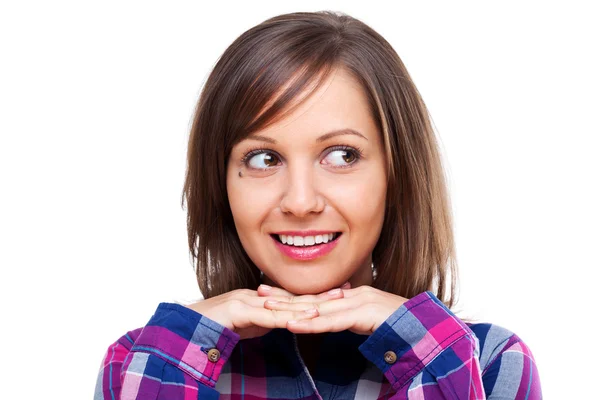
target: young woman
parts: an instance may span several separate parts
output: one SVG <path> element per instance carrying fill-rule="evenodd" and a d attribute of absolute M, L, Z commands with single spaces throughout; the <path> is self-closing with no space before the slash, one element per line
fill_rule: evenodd
<path fill-rule="evenodd" d="M 536 366 L 530 350 L 514 333 L 493 324 L 463 322 L 450 310 L 454 303 L 455 259 L 450 210 L 439 152 L 426 108 L 400 58 L 384 38 L 358 20 L 338 13 L 292 13 L 274 17 L 245 32 L 225 51 L 206 82 L 198 104 L 189 142 L 187 172 L 184 193 L 187 202 L 189 243 L 204 300 L 188 305 L 161 303 L 146 326 L 127 333 L 109 348 L 97 381 L 95 399 L 105 399 L 540 399 L 541 391 Z"/>

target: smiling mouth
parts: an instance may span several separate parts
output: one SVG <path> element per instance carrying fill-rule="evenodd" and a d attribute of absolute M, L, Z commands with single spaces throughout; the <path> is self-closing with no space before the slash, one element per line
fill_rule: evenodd
<path fill-rule="evenodd" d="M 335 232 L 335 233 L 320 235 L 300 237 L 302 236 L 294 236 L 273 234 L 269 235 L 275 240 L 284 245 L 292 247 L 312 247 L 334 241 L 341 236 L 342 232 Z"/>

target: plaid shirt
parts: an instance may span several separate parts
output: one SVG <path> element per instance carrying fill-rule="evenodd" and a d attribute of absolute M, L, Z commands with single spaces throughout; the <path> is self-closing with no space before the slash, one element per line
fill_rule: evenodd
<path fill-rule="evenodd" d="M 219 399 L 223 400 L 324 399 L 541 399 L 542 395 L 535 361 L 529 349 L 516 335 L 505 329 L 491 324 L 465 324 L 430 292 L 423 292 L 406 302 L 369 336 L 360 335 L 347 331 L 328 333 L 323 340 L 316 369 L 311 375 L 300 357 L 295 334 L 285 329 L 274 329 L 262 337 L 240 340 L 238 334 L 182 305 L 162 302 L 146 326 L 129 332 L 108 348 L 97 379 L 95 399 L 147 400 L 154 399 Z"/>

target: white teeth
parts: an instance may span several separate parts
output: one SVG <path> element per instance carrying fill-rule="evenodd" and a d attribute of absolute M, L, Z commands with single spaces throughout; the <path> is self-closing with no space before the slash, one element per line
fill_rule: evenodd
<path fill-rule="evenodd" d="M 327 243 L 332 240 L 335 235 L 334 233 L 329 233 L 331 234 L 327 234 L 312 236 L 306 236 L 304 237 L 300 236 L 278 235 L 280 240 L 284 244 L 291 245 L 300 247 L 305 246 L 311 246 L 316 244 Z"/>

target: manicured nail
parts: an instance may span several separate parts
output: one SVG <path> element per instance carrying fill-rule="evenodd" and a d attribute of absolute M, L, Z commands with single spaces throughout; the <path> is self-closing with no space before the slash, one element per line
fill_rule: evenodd
<path fill-rule="evenodd" d="M 264 291 L 268 291 L 272 289 L 272 287 L 264 284 L 261 284 L 259 288 L 263 289 Z"/>
<path fill-rule="evenodd" d="M 328 292 L 328 295 L 336 295 L 340 293 L 341 291 L 341 289 L 337 288 L 338 289 L 333 289 Z"/>

